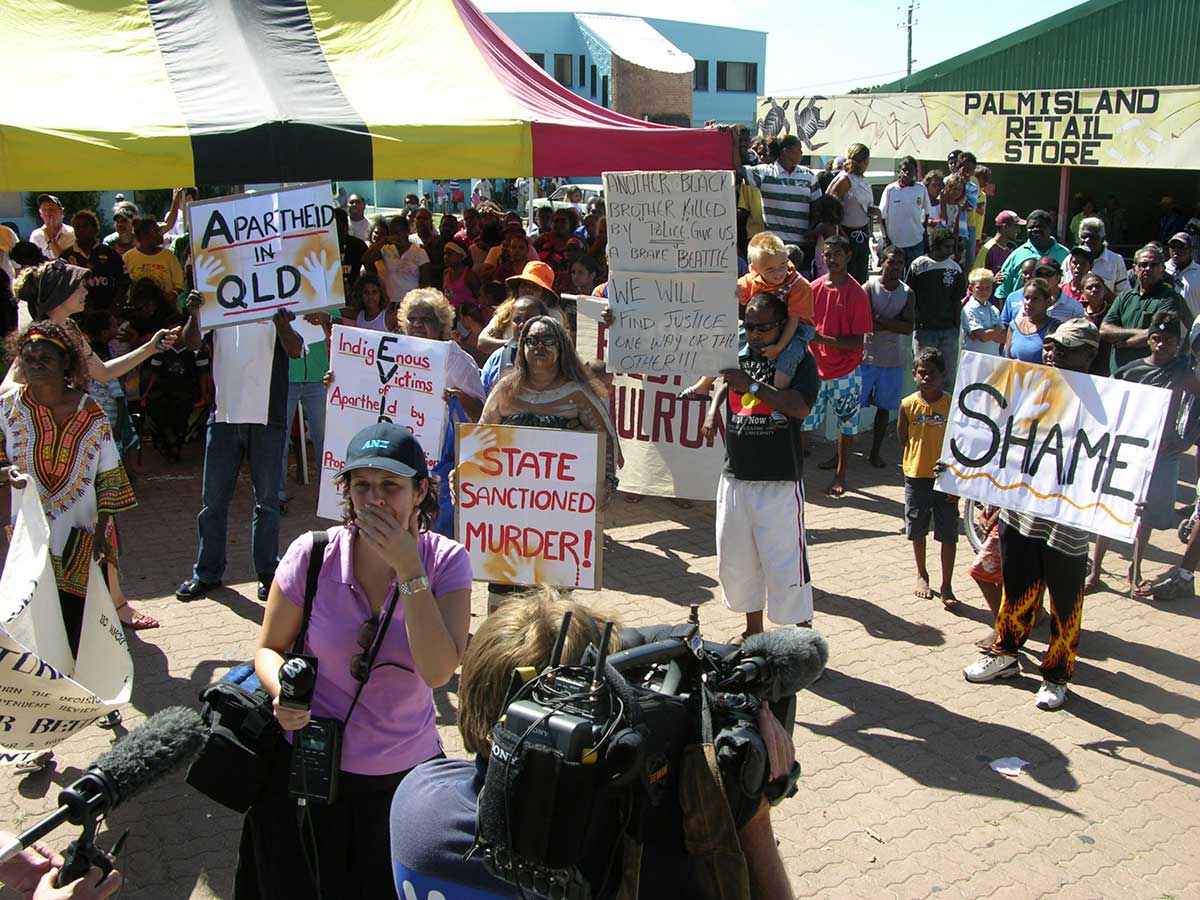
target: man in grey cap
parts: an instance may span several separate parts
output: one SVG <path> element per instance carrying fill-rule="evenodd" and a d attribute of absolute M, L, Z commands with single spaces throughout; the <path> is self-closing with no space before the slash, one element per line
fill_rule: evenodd
<path fill-rule="evenodd" d="M 48 194 L 41 194 L 37 199 L 38 211 L 44 225 L 31 233 L 29 240 L 41 249 L 48 259 L 55 259 L 75 243 L 75 234 L 71 226 L 64 224 L 64 207 L 58 197 Z"/>
<path fill-rule="evenodd" d="M 1029 637 L 1043 593 L 1049 593 L 1051 625 L 1050 641 L 1040 668 L 1044 680 L 1034 700 L 1039 709 L 1054 710 L 1064 705 L 1078 647 L 1090 533 L 1024 512 L 1001 510 L 999 528 L 1003 593 L 995 625 L 997 639 L 983 656 L 963 670 L 964 678 L 972 684 L 1020 675 L 1018 653 Z M 1098 349 L 1100 338 L 1096 327 L 1084 317 L 1060 323 L 1043 341 L 1043 365 L 1086 374 Z"/>

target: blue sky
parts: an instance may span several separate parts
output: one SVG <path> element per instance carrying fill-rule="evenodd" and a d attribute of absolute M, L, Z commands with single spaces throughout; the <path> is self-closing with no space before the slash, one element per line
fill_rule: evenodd
<path fill-rule="evenodd" d="M 786 96 L 819 92 L 829 94 L 889 81 L 904 75 L 906 46 L 905 32 L 897 26 L 901 19 L 900 0 L 859 0 L 851 3 L 802 4 L 796 0 L 585 0 L 575 10 L 562 0 L 475 0 L 484 11 L 571 11 L 637 15 L 762 30 L 768 32 L 765 93 Z M 913 45 L 914 71 L 965 51 L 1077 5 L 1080 0 L 1003 0 L 996 6 L 965 3 L 960 0 L 921 0 L 916 11 Z M 1003 9 L 1003 16 L 990 16 L 992 9 Z"/>

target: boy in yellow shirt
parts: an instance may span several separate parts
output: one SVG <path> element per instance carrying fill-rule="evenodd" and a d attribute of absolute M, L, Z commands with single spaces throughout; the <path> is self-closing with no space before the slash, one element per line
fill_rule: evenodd
<path fill-rule="evenodd" d="M 897 427 L 899 440 L 903 450 L 902 466 L 905 484 L 905 532 L 913 547 L 917 571 L 915 597 L 927 598 L 933 597 L 926 562 L 926 539 L 932 518 L 935 540 L 940 544 L 941 580 L 940 597 L 945 608 L 952 608 L 959 603 L 952 587 L 959 519 L 957 498 L 935 490 L 935 466 L 941 453 L 951 406 L 951 397 L 942 390 L 946 374 L 946 361 L 940 350 L 925 348 L 915 357 L 913 373 L 918 390 L 901 401 Z"/>
<path fill-rule="evenodd" d="M 134 226 L 135 247 L 126 252 L 123 258 L 125 269 L 132 283 L 144 278 L 150 278 L 160 289 L 173 306 L 184 286 L 184 271 L 174 254 L 164 248 L 161 227 L 153 216 L 136 219 Z"/>

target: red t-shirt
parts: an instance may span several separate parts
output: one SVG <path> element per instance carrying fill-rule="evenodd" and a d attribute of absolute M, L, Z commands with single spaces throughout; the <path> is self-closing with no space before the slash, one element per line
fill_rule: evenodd
<path fill-rule="evenodd" d="M 812 282 L 814 313 L 814 323 L 818 332 L 829 337 L 838 338 L 854 335 L 864 335 L 873 331 L 873 319 L 871 303 L 866 293 L 853 277 L 848 277 L 840 287 L 835 287 L 828 282 L 828 275 L 824 275 Z M 863 346 L 847 350 L 815 342 L 810 345 L 817 362 L 818 372 L 822 380 L 831 380 L 851 373 L 861 363 L 864 353 Z"/>

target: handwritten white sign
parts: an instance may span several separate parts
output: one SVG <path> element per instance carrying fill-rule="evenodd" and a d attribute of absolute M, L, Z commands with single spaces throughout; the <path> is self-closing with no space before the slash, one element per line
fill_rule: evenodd
<path fill-rule="evenodd" d="M 345 305 L 340 252 L 329 181 L 304 185 L 195 202 L 188 206 L 190 240 L 196 289 L 205 297 L 200 322 L 202 329 L 241 324 L 271 317 L 278 309 L 286 308 L 297 315 Z"/>
<path fill-rule="evenodd" d="M 614 317 L 610 358 L 614 371 L 661 376 L 715 375 L 720 369 L 736 366 L 737 341 L 736 290 L 737 265 L 735 192 L 732 172 L 717 171 L 604 173 L 610 273 L 608 294 Z"/>
<path fill-rule="evenodd" d="M 439 459 L 445 429 L 446 403 L 443 396 L 446 387 L 447 343 L 370 330 L 333 325 L 329 356 L 333 380 L 327 391 L 326 430 L 322 460 L 318 512 L 319 517 L 341 520 L 342 495 L 333 481 L 345 464 L 345 453 L 351 439 L 358 431 L 382 420 L 406 426 L 419 441 L 431 472 Z"/>

